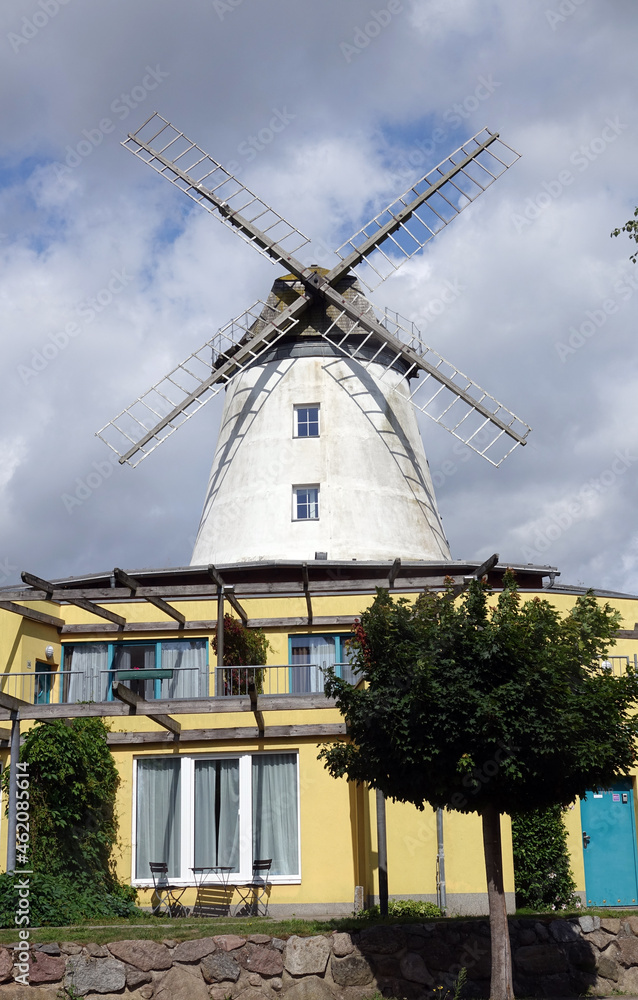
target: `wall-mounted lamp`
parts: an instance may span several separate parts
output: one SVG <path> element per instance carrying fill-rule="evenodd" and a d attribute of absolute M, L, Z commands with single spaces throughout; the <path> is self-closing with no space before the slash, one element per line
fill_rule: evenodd
<path fill-rule="evenodd" d="M 45 648 L 45 655 L 47 660 L 52 660 L 54 655 L 54 650 L 53 646 L 49 645 Z"/>

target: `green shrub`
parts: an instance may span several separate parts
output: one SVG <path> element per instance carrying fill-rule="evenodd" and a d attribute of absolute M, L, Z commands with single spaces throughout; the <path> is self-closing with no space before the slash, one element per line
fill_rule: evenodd
<path fill-rule="evenodd" d="M 79 878 L 66 875 L 37 872 L 29 876 L 29 918 L 31 926 L 64 926 L 98 918 L 144 916 L 135 905 L 137 891 L 131 886 L 114 884 L 109 891 L 89 877 Z M 1 873 L 0 878 L 0 927 L 15 927 L 16 906 L 18 899 L 13 879 L 23 880 L 26 876 Z"/>
<path fill-rule="evenodd" d="M 430 919 L 443 916 L 441 910 L 434 904 L 427 901 L 409 900 L 396 900 L 390 899 L 388 903 L 388 916 L 415 919 Z M 358 918 L 365 920 L 376 918 L 380 916 L 380 905 L 375 905 L 357 914 Z"/>
<path fill-rule="evenodd" d="M 516 896 L 516 907 L 538 910 L 549 909 L 562 909 L 581 903 L 574 894 L 575 884 L 571 871 L 562 807 L 556 805 L 544 810 L 532 810 L 512 817 L 512 827 Z"/>

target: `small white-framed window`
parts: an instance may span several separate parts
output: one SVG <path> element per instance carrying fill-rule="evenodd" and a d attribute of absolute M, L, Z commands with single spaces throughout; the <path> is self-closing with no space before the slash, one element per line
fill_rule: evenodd
<path fill-rule="evenodd" d="M 319 404 L 294 405 L 293 435 L 300 438 L 320 436 L 320 408 Z"/>
<path fill-rule="evenodd" d="M 293 486 L 293 509 L 292 514 L 293 520 L 315 520 L 319 519 L 319 484 L 312 485 Z"/>

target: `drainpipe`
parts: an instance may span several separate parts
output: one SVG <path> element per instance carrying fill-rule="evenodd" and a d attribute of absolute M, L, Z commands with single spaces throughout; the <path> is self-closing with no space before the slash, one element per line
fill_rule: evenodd
<path fill-rule="evenodd" d="M 436 884 L 437 890 L 437 904 L 444 915 L 445 914 L 447 905 L 446 892 L 445 869 L 443 826 L 443 810 L 439 808 L 436 812 L 437 838 Z"/>
<path fill-rule="evenodd" d="M 378 851 L 378 874 L 380 915 L 388 916 L 388 888 L 387 855 L 386 821 L 385 798 L 382 792 L 377 788 L 376 796 L 377 831 Z"/>

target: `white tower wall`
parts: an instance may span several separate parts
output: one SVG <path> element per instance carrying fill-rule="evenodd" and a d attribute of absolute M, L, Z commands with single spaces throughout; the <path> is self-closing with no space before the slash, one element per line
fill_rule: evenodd
<path fill-rule="evenodd" d="M 447 560 L 451 556 L 440 521 L 431 479 L 412 405 L 391 389 L 390 380 L 401 380 L 399 372 L 385 372 L 375 364 L 366 370 L 350 358 L 311 356 L 275 360 L 249 368 L 229 383 L 213 467 L 191 565 L 251 562 L 262 560 L 313 560 L 316 552 L 325 552 L 329 560 Z M 319 519 L 293 520 L 293 487 L 319 486 Z M 320 404 L 320 437 L 294 437 L 294 406 Z"/>

